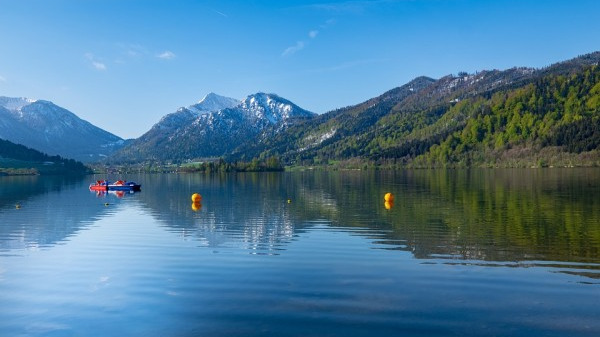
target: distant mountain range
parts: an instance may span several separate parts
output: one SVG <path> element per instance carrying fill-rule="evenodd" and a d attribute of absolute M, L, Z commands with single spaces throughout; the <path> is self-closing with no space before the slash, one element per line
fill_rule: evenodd
<path fill-rule="evenodd" d="M 149 131 L 120 150 L 111 157 L 109 161 L 133 163 L 144 161 L 174 161 L 179 162 L 187 160 L 227 156 L 241 145 L 250 142 L 258 142 L 287 128 L 300 120 L 312 118 L 316 115 L 301 108 L 289 101 L 274 94 L 259 93 L 251 95 L 240 101 L 210 93 L 198 103 L 178 110 L 164 117 Z"/>
<path fill-rule="evenodd" d="M 32 148 L 51 155 L 57 155 L 85 162 L 99 161 L 108 156 L 123 145 L 124 140 L 81 119 L 71 112 L 48 101 L 23 98 L 0 97 L 0 138 Z"/>
<path fill-rule="evenodd" d="M 438 80 L 421 77 L 372 99 L 356 105 L 332 111 L 292 126 L 262 142 L 246 142 L 229 155 L 229 161 L 242 157 L 260 157 L 279 156 L 284 163 L 295 165 L 329 164 L 342 161 L 347 166 L 381 165 L 388 166 L 434 167 L 584 165 L 600 165 L 600 51 L 540 69 L 524 68 L 484 71 L 473 74 L 462 73 L 446 76 Z"/>
<path fill-rule="evenodd" d="M 473 74 L 461 73 L 440 78 L 418 77 L 408 83 L 359 104 L 316 115 L 275 94 L 255 93 L 240 101 L 211 93 L 195 104 L 181 108 L 163 118 L 141 137 L 127 142 L 80 119 L 70 112 L 47 101 L 0 97 L 0 137 L 49 153 L 89 162 L 105 159 L 110 163 L 155 163 L 196 161 L 219 157 L 230 161 L 277 157 L 287 165 L 319 165 L 335 163 L 350 166 L 370 165 L 428 167 L 590 165 L 600 165 L 600 52 L 595 52 L 539 69 L 521 67 L 504 70 L 485 70 Z"/>

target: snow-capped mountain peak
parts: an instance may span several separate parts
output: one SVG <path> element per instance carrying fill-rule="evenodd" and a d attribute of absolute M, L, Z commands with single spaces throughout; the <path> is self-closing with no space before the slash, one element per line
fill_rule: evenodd
<path fill-rule="evenodd" d="M 222 109 L 231 108 L 238 105 L 240 101 L 236 99 L 218 95 L 212 92 L 210 92 L 201 100 L 197 103 L 186 108 L 196 114 L 202 114 L 210 112 L 215 112 Z"/>
<path fill-rule="evenodd" d="M 8 140 L 14 143 L 21 144 L 51 155 L 57 154 L 66 158 L 72 158 L 83 161 L 94 161 L 106 156 L 122 145 L 118 143 L 122 139 L 83 120 L 71 112 L 49 101 L 23 98 L 0 97 L 0 138 Z"/>
<path fill-rule="evenodd" d="M 0 96 L 0 105 L 8 110 L 15 111 L 20 111 L 24 106 L 28 105 L 37 101 L 38 100 L 21 97 L 16 98 Z"/>
<path fill-rule="evenodd" d="M 155 124 L 149 132 L 141 137 L 142 138 L 155 137 L 151 134 L 157 131 L 162 132 L 166 129 L 175 129 L 192 123 L 194 119 L 202 117 L 221 110 L 237 106 L 240 102 L 235 99 L 223 96 L 221 96 L 211 92 L 197 103 L 186 107 L 181 107 L 175 112 L 163 116 L 159 122 Z"/>
<path fill-rule="evenodd" d="M 157 160 L 189 160 L 197 158 L 219 157 L 229 154 L 240 145 L 260 142 L 274 135 L 305 117 L 309 118 L 316 115 L 299 107 L 293 103 L 274 94 L 267 94 L 262 92 L 247 96 L 242 102 L 236 100 L 211 93 L 207 95 L 197 104 L 181 109 L 162 118 L 160 122 L 154 125 L 151 130 L 129 144 L 119 153 L 115 155 L 112 159 L 129 161 L 134 160 L 144 160 L 151 158 Z"/>
<path fill-rule="evenodd" d="M 267 119 L 271 124 L 275 124 L 283 120 L 286 120 L 292 117 L 308 117 L 315 114 L 302 109 L 291 102 L 274 94 L 269 94 L 260 92 L 249 96 L 248 96 L 240 103 L 239 108 L 245 112 L 249 117 L 253 117 L 259 119 Z"/>

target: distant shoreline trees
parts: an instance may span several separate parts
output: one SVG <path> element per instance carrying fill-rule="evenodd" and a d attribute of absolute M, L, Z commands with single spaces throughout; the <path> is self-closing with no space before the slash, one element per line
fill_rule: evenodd
<path fill-rule="evenodd" d="M 207 173 L 216 172 L 274 172 L 285 171 L 278 157 L 273 156 L 262 160 L 255 158 L 249 162 L 239 161 L 230 163 L 222 159 L 215 161 L 184 165 L 179 168 L 177 172 L 203 172 Z"/>

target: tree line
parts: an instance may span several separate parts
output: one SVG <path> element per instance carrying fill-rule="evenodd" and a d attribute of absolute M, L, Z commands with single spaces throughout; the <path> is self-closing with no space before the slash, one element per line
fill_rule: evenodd
<path fill-rule="evenodd" d="M 0 157 L 6 159 L 12 159 L 10 164 L 5 160 L 3 166 L 11 166 L 9 167 L 3 167 L 4 171 L 9 173 L 14 172 L 20 172 L 30 174 L 52 174 L 73 173 L 82 174 L 90 171 L 83 163 L 56 155 L 52 156 L 43 153 L 20 144 L 16 144 L 0 138 Z"/>

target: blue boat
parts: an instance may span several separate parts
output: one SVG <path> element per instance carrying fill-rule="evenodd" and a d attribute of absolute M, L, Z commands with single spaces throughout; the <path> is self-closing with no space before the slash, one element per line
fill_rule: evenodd
<path fill-rule="evenodd" d="M 118 180 L 117 182 L 111 183 L 108 184 L 108 191 L 140 191 L 141 189 L 141 185 L 131 181 Z"/>

